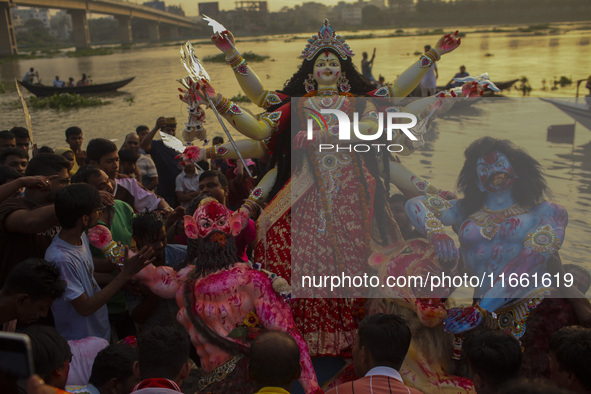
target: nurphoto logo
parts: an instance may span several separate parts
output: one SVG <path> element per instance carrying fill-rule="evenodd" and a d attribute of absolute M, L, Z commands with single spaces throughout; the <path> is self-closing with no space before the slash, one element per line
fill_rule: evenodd
<path fill-rule="evenodd" d="M 399 135 L 396 130 L 400 130 L 409 140 L 416 141 L 417 137 L 409 130 L 417 125 L 417 119 L 415 115 L 409 113 L 399 112 L 385 112 L 386 120 L 384 123 L 384 113 L 380 111 L 377 115 L 377 119 L 378 127 L 376 133 L 362 133 L 359 129 L 359 115 L 357 112 L 353 113 L 353 120 L 352 123 L 347 113 L 337 109 L 320 109 L 319 112 L 310 108 L 305 108 L 311 112 L 311 117 L 307 119 L 307 139 L 310 141 L 314 139 L 314 123 L 316 123 L 317 128 L 324 129 L 327 133 L 336 134 L 335 128 L 329 129 L 328 125 L 323 115 L 334 115 L 338 122 L 338 140 L 343 141 L 354 142 L 356 143 L 342 144 L 319 143 L 319 152 L 354 152 L 363 153 L 375 148 L 379 153 L 383 148 L 392 153 L 396 153 L 401 152 L 404 148 L 402 144 L 371 143 L 359 143 L 355 141 L 376 141 L 381 138 L 385 129 L 387 141 L 391 141 Z M 405 120 L 408 121 L 405 123 L 398 123 Z"/>

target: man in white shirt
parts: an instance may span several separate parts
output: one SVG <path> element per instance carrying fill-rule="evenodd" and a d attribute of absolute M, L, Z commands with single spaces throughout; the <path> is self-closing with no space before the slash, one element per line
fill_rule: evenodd
<path fill-rule="evenodd" d="M 197 197 L 200 193 L 199 188 L 199 177 L 200 175 L 197 171 L 195 165 L 191 162 L 187 163 L 184 163 L 182 172 L 176 177 L 175 184 L 175 190 L 179 201 L 182 207 L 186 208 L 193 198 Z"/>

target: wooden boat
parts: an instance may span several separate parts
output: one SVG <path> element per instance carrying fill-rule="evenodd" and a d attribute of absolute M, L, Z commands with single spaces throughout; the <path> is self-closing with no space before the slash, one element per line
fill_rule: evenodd
<path fill-rule="evenodd" d="M 577 80 L 576 95 L 575 99 L 556 99 L 540 98 L 541 100 L 552 104 L 586 128 L 591 131 L 591 104 L 584 101 L 579 102 L 579 87 L 582 82 L 586 81 L 586 78 L 578 81 Z"/>
<path fill-rule="evenodd" d="M 65 87 L 61 88 L 37 84 L 30 84 L 22 81 L 18 81 L 19 84 L 37 96 L 50 96 L 55 94 L 66 93 L 86 94 L 113 91 L 118 89 L 130 83 L 135 77 L 132 77 L 127 79 L 119 81 L 101 84 L 94 84 L 85 86 Z"/>

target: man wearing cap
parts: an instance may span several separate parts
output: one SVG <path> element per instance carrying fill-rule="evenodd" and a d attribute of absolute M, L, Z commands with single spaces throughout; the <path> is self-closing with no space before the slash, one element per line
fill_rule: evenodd
<path fill-rule="evenodd" d="M 175 136 L 176 132 L 176 119 L 173 117 L 169 118 L 159 117 L 154 127 L 145 137 L 141 142 L 141 147 L 145 152 L 150 154 L 155 164 L 158 173 L 159 183 L 157 189 L 157 194 L 164 198 L 170 206 L 175 207 L 179 205 L 175 189 L 175 181 L 182 169 L 179 163 L 175 158 L 178 154 L 175 150 L 166 146 L 161 139 L 154 140 L 154 137 L 159 130 L 170 135 Z"/>

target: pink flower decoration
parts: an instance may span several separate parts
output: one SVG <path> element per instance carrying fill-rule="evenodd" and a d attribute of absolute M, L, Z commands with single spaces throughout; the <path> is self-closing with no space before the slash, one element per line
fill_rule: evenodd
<path fill-rule="evenodd" d="M 102 249 L 112 241 L 112 237 L 110 232 L 108 228 L 102 225 L 98 225 L 88 230 L 88 234 L 87 234 L 90 244 L 102 250 Z"/>
<path fill-rule="evenodd" d="M 194 160 L 198 160 L 200 153 L 201 149 L 199 147 L 195 146 L 189 146 L 191 147 L 187 147 L 183 153 L 183 160 L 189 161 Z"/>

